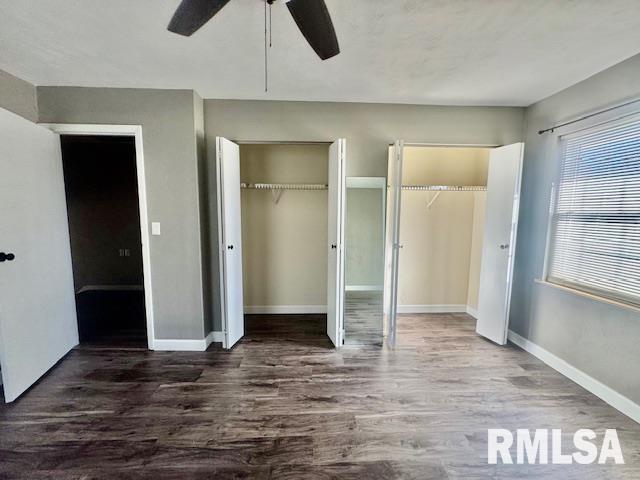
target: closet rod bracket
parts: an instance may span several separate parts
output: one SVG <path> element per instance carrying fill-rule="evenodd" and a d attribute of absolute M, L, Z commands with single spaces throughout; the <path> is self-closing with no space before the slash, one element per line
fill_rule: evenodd
<path fill-rule="evenodd" d="M 273 201 L 276 206 L 279 202 L 284 191 L 283 189 L 279 189 L 275 188 L 271 190 L 272 198 Z"/>
<path fill-rule="evenodd" d="M 434 203 L 438 198 L 440 195 L 442 191 L 437 191 L 431 200 L 428 202 L 427 209 L 431 209 L 431 208 Z"/>

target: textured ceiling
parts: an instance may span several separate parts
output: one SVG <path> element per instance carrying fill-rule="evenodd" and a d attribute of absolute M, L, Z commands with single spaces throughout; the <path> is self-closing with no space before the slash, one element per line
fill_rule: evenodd
<path fill-rule="evenodd" d="M 640 0 L 326 0 L 334 20 L 343 53 L 322 63 L 303 39 L 281 0 L 273 6 L 273 47 L 270 51 L 270 92 L 263 92 L 263 0 L 232 0 L 217 16 L 191 38 L 184 38 L 166 31 L 166 26 L 180 0 L 0 0 L 0 68 L 38 85 L 58 85 L 195 89 L 205 98 L 305 100 L 475 105 L 528 105 L 640 52 Z"/>

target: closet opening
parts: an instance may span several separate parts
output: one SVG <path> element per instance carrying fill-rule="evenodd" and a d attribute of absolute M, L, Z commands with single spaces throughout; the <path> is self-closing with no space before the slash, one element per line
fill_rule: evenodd
<path fill-rule="evenodd" d="M 135 137 L 102 135 L 61 135 L 62 158 L 71 250 L 79 339 L 81 344 L 106 346 L 147 348 L 147 322 L 145 304 L 141 231 Z"/>
<path fill-rule="evenodd" d="M 399 141 L 390 150 L 387 236 L 385 284 L 385 310 L 390 343 L 402 342 L 402 332 L 427 324 L 431 333 L 450 340 L 458 335 L 479 334 L 499 344 L 506 343 L 518 215 L 523 143 L 501 147 L 406 145 Z"/>
<path fill-rule="evenodd" d="M 346 140 L 341 138 L 332 143 L 250 142 L 239 144 L 217 136 L 215 167 L 216 194 L 214 210 L 218 229 L 216 267 L 219 272 L 220 312 L 224 348 L 231 349 L 248 333 L 265 341 L 268 336 L 277 341 L 310 341 L 315 345 L 342 346 L 344 336 L 344 216 L 346 183 L 345 174 Z"/>
<path fill-rule="evenodd" d="M 490 150 L 486 148 L 457 148 L 414 146 L 405 146 L 404 151 L 402 179 L 400 229 L 401 246 L 398 282 L 398 314 L 405 314 L 403 328 L 410 328 L 413 322 L 427 323 L 432 330 L 474 331 L 477 312 L 483 235 L 484 231 L 488 167 Z"/>
<path fill-rule="evenodd" d="M 249 338 L 274 338 L 279 341 L 327 343 L 327 253 L 328 231 L 328 144 L 251 143 L 240 145 L 242 268 L 245 335 Z"/>

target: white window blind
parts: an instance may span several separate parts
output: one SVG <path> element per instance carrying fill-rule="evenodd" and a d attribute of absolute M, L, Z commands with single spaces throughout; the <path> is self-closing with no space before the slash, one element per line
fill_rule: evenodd
<path fill-rule="evenodd" d="M 556 187 L 556 195 L 551 225 L 550 252 L 547 276 L 548 281 L 575 288 L 609 298 L 640 305 L 640 121 L 632 121 L 562 138 L 562 161 L 559 181 Z"/>

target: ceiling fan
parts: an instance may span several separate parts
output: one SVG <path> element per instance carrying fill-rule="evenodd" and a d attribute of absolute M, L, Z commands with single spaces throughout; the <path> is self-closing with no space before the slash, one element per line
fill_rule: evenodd
<path fill-rule="evenodd" d="M 331 18 L 324 0 L 288 0 L 286 4 L 293 18 L 307 41 L 321 59 L 326 60 L 340 53 L 339 45 Z M 221 10 L 231 0 L 182 0 L 168 26 L 169 31 L 186 36 L 191 36 Z M 276 0 L 265 0 L 270 6 Z"/>

